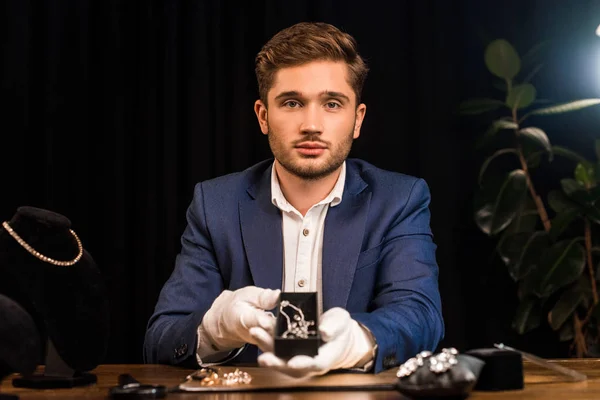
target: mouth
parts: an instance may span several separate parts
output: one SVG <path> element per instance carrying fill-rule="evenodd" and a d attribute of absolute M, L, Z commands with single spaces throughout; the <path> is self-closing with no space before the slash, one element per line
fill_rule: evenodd
<path fill-rule="evenodd" d="M 296 145 L 296 148 L 309 149 L 326 149 L 327 146 L 321 143 L 317 142 L 303 142 Z"/>
<path fill-rule="evenodd" d="M 305 156 L 318 156 L 325 152 L 327 148 L 324 144 L 315 142 L 304 142 L 295 146 L 299 153 Z"/>

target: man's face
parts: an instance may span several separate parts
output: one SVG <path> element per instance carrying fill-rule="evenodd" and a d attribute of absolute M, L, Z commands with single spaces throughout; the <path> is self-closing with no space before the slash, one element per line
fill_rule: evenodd
<path fill-rule="evenodd" d="M 353 140 L 360 135 L 360 128 L 367 108 L 363 103 L 357 107 L 355 94 L 347 80 L 348 68 L 344 62 L 316 61 L 304 65 L 280 69 L 276 74 L 273 84 L 268 93 L 268 109 L 259 99 L 254 106 L 263 134 L 268 135 L 269 144 L 277 162 L 289 172 L 303 179 L 312 180 L 318 179 L 337 171 L 349 154 Z"/>

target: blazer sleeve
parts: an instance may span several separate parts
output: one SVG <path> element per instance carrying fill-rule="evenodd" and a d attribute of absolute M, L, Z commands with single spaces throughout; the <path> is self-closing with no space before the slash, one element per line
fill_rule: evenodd
<path fill-rule="evenodd" d="M 435 256 L 436 246 L 433 241 L 429 224 L 430 220 L 429 204 L 430 200 L 429 188 L 423 179 L 418 179 L 414 183 L 404 207 L 399 209 L 395 219 L 391 223 L 383 244 L 374 297 L 371 306 L 371 311 L 367 313 L 353 313 L 352 317 L 367 327 L 375 337 L 377 345 L 373 369 L 375 373 L 403 362 L 423 350 L 434 351 L 444 334 L 444 325 L 441 309 L 441 301 L 438 286 L 438 268 Z"/>
<path fill-rule="evenodd" d="M 207 226 L 202 184 L 198 183 L 195 188 L 193 199 L 187 211 L 187 225 L 181 239 L 182 248 L 176 259 L 174 270 L 162 289 L 153 314 L 148 322 L 144 345 L 144 362 L 155 363 L 181 365 L 196 367 L 197 329 L 204 315 L 214 300 L 224 288 L 223 280 L 217 263 L 209 230 Z"/>

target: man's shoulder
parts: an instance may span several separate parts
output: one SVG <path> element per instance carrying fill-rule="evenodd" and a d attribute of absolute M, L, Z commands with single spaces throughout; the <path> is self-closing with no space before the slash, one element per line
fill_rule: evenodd
<path fill-rule="evenodd" d="M 273 162 L 272 160 L 264 160 L 241 171 L 231 173 L 199 182 L 196 186 L 197 191 L 201 186 L 203 192 L 220 193 L 231 195 L 240 191 L 245 191 L 253 184 L 260 180 L 264 173 L 269 169 Z"/>
<path fill-rule="evenodd" d="M 423 181 L 423 179 L 410 175 L 380 168 L 366 161 L 359 159 L 348 159 L 347 162 L 348 166 L 358 173 L 361 178 L 373 189 L 383 189 L 394 190 L 411 188 L 413 186 L 419 181 Z"/>
<path fill-rule="evenodd" d="M 358 181 L 362 180 L 365 184 L 361 183 L 357 186 L 369 191 L 372 196 L 371 198 L 372 204 L 377 204 L 376 208 L 380 212 L 386 212 L 383 210 L 402 210 L 407 203 L 412 201 L 418 203 L 429 202 L 431 197 L 429 187 L 424 179 L 403 173 L 382 169 L 362 160 L 353 159 L 347 164 L 353 172 L 354 176 L 359 175 Z"/>

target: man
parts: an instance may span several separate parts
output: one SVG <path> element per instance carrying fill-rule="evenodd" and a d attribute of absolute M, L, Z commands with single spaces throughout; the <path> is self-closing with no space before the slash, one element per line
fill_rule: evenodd
<path fill-rule="evenodd" d="M 264 161 L 242 172 L 199 183 L 187 214 L 188 225 L 182 237 L 182 247 L 173 273 L 162 290 L 154 315 L 150 318 L 145 343 L 145 361 L 155 363 L 186 364 L 236 362 L 257 362 L 297 377 L 319 375 L 335 369 L 355 369 L 377 372 L 396 365 L 422 350 L 434 350 L 444 333 L 437 279 L 438 271 L 429 223 L 429 190 L 424 180 L 381 170 L 361 160 L 347 159 L 353 140 L 358 138 L 367 107 L 359 99 L 368 69 L 357 52 L 354 38 L 325 23 L 300 23 L 278 33 L 263 47 L 255 60 L 260 96 L 254 107 L 262 133 L 266 135 L 275 159 Z M 270 311 L 276 307 L 281 289 L 286 292 L 318 292 L 322 313 L 318 330 L 324 342 L 316 357 L 298 356 L 285 361 L 273 355 L 273 333 L 275 321 Z"/>

